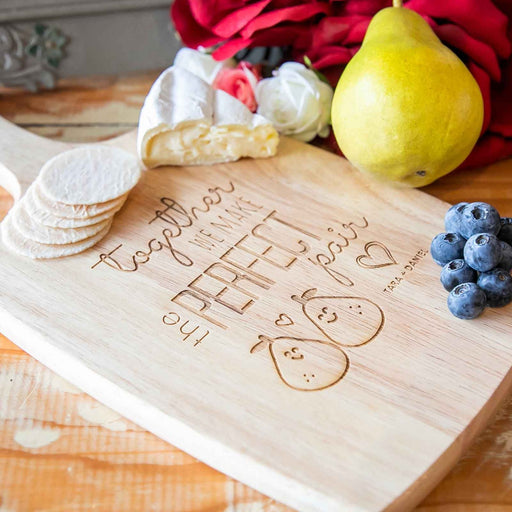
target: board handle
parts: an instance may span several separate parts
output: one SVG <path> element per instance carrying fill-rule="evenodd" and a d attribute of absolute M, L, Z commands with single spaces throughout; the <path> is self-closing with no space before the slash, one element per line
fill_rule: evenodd
<path fill-rule="evenodd" d="M 0 116 L 0 186 L 4 187 L 16 200 L 20 198 L 37 176 L 43 164 L 50 158 L 72 146 L 68 144 L 48 139 L 31 133 L 17 126 Z"/>

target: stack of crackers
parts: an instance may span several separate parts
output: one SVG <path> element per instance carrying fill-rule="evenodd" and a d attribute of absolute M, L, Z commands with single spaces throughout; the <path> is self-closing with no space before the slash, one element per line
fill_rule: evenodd
<path fill-rule="evenodd" d="M 136 184 L 140 176 L 140 168 L 137 158 L 122 149 L 98 145 L 92 145 L 66 151 L 49 160 L 42 168 L 37 178 L 20 201 L 11 209 L 1 226 L 3 243 L 11 250 L 19 254 L 33 258 L 55 258 L 79 253 L 91 247 L 101 240 L 109 232 L 115 213 L 121 209 L 130 191 Z"/>

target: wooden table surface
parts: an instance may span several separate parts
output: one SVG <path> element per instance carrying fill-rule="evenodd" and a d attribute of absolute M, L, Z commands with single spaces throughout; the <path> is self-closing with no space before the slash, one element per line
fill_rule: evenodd
<path fill-rule="evenodd" d="M 0 512 L 87 511 L 244 512 L 284 512 L 290 509 L 219 473 L 119 416 L 58 377 L 0 335 Z M 76 141 L 95 141 L 105 139 L 136 127 L 139 109 L 156 73 L 119 77 L 104 77 L 62 81 L 57 90 L 33 94 L 0 90 L 0 115 L 36 133 L 59 140 Z M 512 400 L 509 400 L 456 466 L 416 510 L 426 512 L 512 512 Z M 453 173 L 427 188 L 427 192 L 450 202 L 482 200 L 492 203 L 505 216 L 512 216 L 512 159 L 476 170 Z M 0 188 L 0 219 L 13 203 L 8 194 Z M 510 306 L 503 314 L 512 314 Z"/>

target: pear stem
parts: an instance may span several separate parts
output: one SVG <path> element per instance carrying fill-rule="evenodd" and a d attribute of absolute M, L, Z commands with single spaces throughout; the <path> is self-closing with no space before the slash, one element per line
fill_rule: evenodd
<path fill-rule="evenodd" d="M 403 5 L 403 0 L 393 0 L 393 7 L 402 7 Z"/>

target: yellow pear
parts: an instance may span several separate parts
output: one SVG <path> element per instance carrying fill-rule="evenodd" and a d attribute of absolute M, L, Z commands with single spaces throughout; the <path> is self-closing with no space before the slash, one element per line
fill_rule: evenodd
<path fill-rule="evenodd" d="M 337 85 L 332 106 L 332 125 L 338 143 L 345 156 L 359 169 L 386 180 L 415 187 L 424 186 L 455 169 L 469 155 L 479 136 L 483 121 L 483 101 L 478 84 L 461 60 L 441 42 L 424 19 L 413 11 L 403 7 L 395 0 L 398 5 L 381 10 L 372 19 L 361 47 L 346 67 Z"/>

